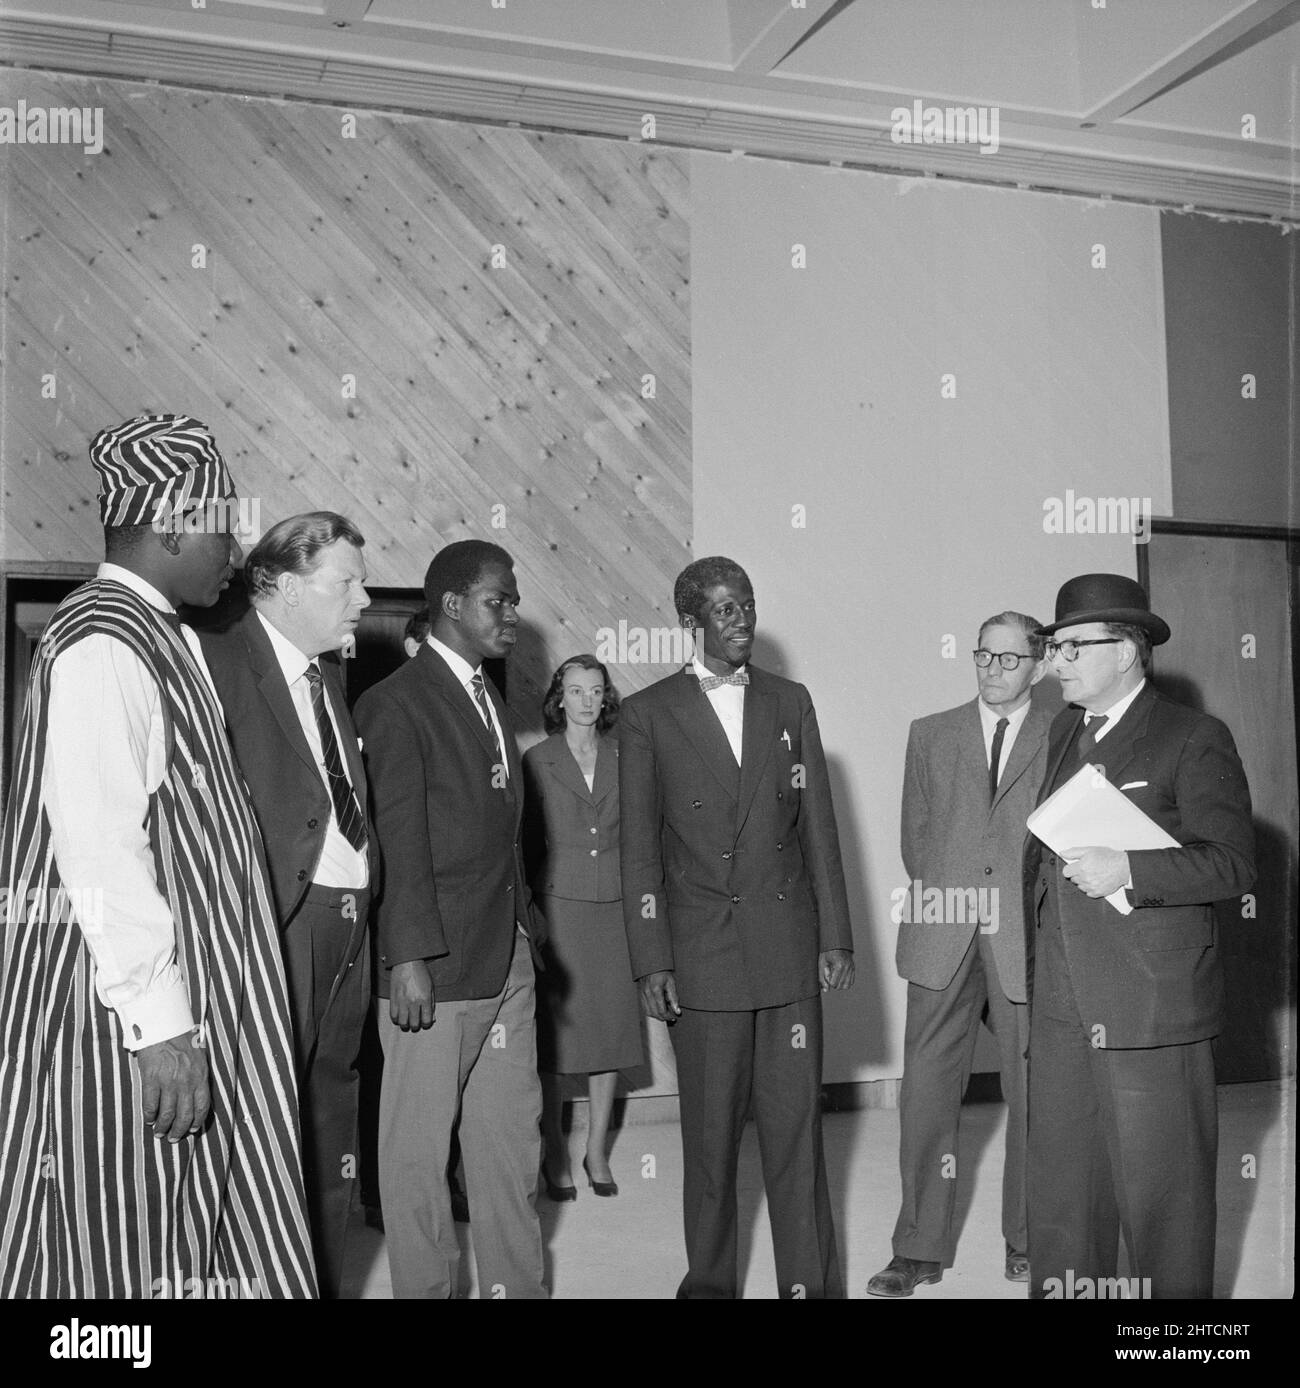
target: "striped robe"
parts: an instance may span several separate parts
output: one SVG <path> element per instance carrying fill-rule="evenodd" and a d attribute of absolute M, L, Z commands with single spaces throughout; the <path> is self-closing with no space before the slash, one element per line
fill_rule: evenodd
<path fill-rule="evenodd" d="M 182 636 L 161 614 L 123 584 L 95 579 L 66 598 L 49 622 L 34 663 L 0 846 L 0 887 L 7 889 L 0 1005 L 0 1292 L 5 1297 L 315 1296 L 316 1286 L 305 1208 L 287 990 L 258 831 L 213 697 Z M 212 1112 L 203 1131 L 176 1144 L 155 1138 L 143 1121 L 139 1069 L 123 1043 L 121 1019 L 96 996 L 96 967 L 60 882 L 41 792 L 51 666 L 60 653 L 92 633 L 106 633 L 135 651 L 158 682 L 167 728 L 167 770 L 150 800 L 146 824 L 159 886 L 175 921 L 177 959 L 208 1054 Z"/>

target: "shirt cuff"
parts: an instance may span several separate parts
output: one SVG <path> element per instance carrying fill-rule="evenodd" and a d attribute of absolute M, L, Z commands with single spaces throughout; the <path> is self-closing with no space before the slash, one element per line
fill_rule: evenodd
<path fill-rule="evenodd" d="M 192 1031 L 194 1024 L 187 989 L 183 980 L 157 986 L 140 998 L 117 1009 L 122 1024 L 126 1049 L 132 1052 Z"/>

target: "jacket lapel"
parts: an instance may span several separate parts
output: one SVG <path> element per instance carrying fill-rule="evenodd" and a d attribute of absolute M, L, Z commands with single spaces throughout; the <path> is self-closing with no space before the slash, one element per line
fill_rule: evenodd
<path fill-rule="evenodd" d="M 439 696 L 477 742 L 491 762 L 495 761 L 496 753 L 491 734 L 470 693 L 460 682 L 440 654 L 427 644 L 419 650 L 416 657 L 432 680 L 433 692 Z M 485 678 L 485 684 L 490 700 L 494 698 L 493 686 Z M 508 770 L 512 777 L 515 771 L 508 761 Z"/>
<path fill-rule="evenodd" d="M 966 705 L 962 716 L 959 755 L 963 764 L 963 770 L 969 784 L 985 786 L 984 799 L 988 799 L 987 790 L 989 767 L 984 745 L 983 727 L 977 698 Z"/>
<path fill-rule="evenodd" d="M 773 743 L 776 739 L 779 716 L 778 700 L 773 692 L 766 688 L 762 673 L 750 665 L 750 684 L 745 688 L 741 762 L 737 812 L 737 834 L 743 826 L 770 755 Z"/>
<path fill-rule="evenodd" d="M 242 621 L 242 632 L 248 650 L 250 666 L 257 679 L 259 690 L 280 727 L 288 744 L 311 770 L 313 775 L 319 777 L 319 768 L 305 736 L 282 668 L 255 609 L 250 610 Z"/>
<path fill-rule="evenodd" d="M 1099 742 L 1093 752 L 1092 762 L 1103 767 L 1108 780 L 1115 784 L 1119 783 L 1123 773 L 1135 756 L 1138 746 L 1146 735 L 1155 699 L 1155 692 L 1149 680 L 1143 690 L 1126 711 L 1114 730 Z"/>
<path fill-rule="evenodd" d="M 599 805 L 609 794 L 617 790 L 618 780 L 618 760 L 619 746 L 617 737 L 606 734 L 599 736 L 593 788 L 590 794 L 593 801 Z M 586 791 L 585 780 L 582 788 Z"/>
<path fill-rule="evenodd" d="M 1054 720 L 1055 731 L 1049 744 L 1047 770 L 1035 803 L 1040 804 L 1056 787 L 1062 764 L 1075 744 L 1083 722 L 1084 712 L 1081 707 L 1067 706 L 1068 717 L 1057 716 L 1059 724 Z"/>
<path fill-rule="evenodd" d="M 1031 705 L 1013 745 L 1002 773 L 990 809 L 995 808 L 1000 799 L 1013 787 L 1021 775 L 1027 770 L 1044 738 L 1049 721 L 1045 715 Z"/>
<path fill-rule="evenodd" d="M 738 799 L 740 771 L 721 723 L 693 671 L 689 667 L 676 675 L 677 685 L 674 691 L 673 713 L 684 734 L 730 797 Z"/>
<path fill-rule="evenodd" d="M 554 769 L 557 779 L 585 803 L 590 803 L 592 798 L 578 764 L 568 747 L 563 730 L 552 735 L 545 746 L 547 759 Z M 599 776 L 599 753 L 598 749 L 597 776 Z"/>

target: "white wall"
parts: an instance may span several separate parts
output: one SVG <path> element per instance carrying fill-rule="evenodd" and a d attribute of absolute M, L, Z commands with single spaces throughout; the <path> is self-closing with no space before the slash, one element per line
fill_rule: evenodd
<path fill-rule="evenodd" d="M 965 701 L 976 689 L 970 655 L 981 619 L 1008 606 L 1049 621 L 1058 584 L 1092 569 L 1137 574 L 1131 537 L 1044 533 L 1044 500 L 1049 497 L 1149 496 L 1155 515 L 1168 514 L 1170 489 L 1158 220 L 1150 209 L 697 153 L 692 156 L 692 332 L 694 445 L 694 553 L 727 553 L 747 567 L 756 587 L 760 625 L 756 662 L 810 685 L 832 768 L 857 941 L 858 987 L 828 1004 L 827 1080 L 862 1080 L 900 1075 L 905 988 L 894 972 L 888 893 L 904 880 L 898 845 L 898 810 L 905 739 L 911 718 Z M 956 376 L 956 399 L 940 399 L 944 373 Z M 794 244 L 806 246 L 807 268 L 791 268 Z M 1096 243 L 1105 246 L 1105 269 L 1092 268 Z M 806 507 L 806 527 L 792 525 L 796 505 Z"/>

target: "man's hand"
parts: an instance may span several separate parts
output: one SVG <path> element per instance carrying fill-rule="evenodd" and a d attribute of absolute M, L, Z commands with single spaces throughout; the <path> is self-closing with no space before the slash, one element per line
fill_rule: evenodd
<path fill-rule="evenodd" d="M 818 969 L 822 993 L 829 989 L 846 990 L 852 987 L 855 975 L 853 951 L 844 949 L 833 949 L 822 952 L 819 957 Z"/>
<path fill-rule="evenodd" d="M 639 981 L 643 1009 L 648 1016 L 670 1024 L 681 1014 L 673 970 L 653 972 L 643 977 Z"/>
<path fill-rule="evenodd" d="M 1090 898 L 1104 898 L 1125 886 L 1131 876 L 1127 852 L 1106 848 L 1093 846 L 1067 849 L 1061 856 L 1069 861 L 1063 870 L 1065 876 Z"/>
<path fill-rule="evenodd" d="M 404 1031 L 417 1031 L 431 1027 L 435 1020 L 435 1006 L 434 985 L 431 970 L 425 960 L 419 959 L 396 964 L 392 969 L 390 984 L 390 1020 Z"/>
<path fill-rule="evenodd" d="M 167 1137 L 173 1144 L 201 1130 L 210 1110 L 207 1053 L 198 1043 L 192 1030 L 180 1035 L 142 1048 L 135 1054 L 142 1084 L 144 1121 L 152 1126 L 156 1137 Z"/>

